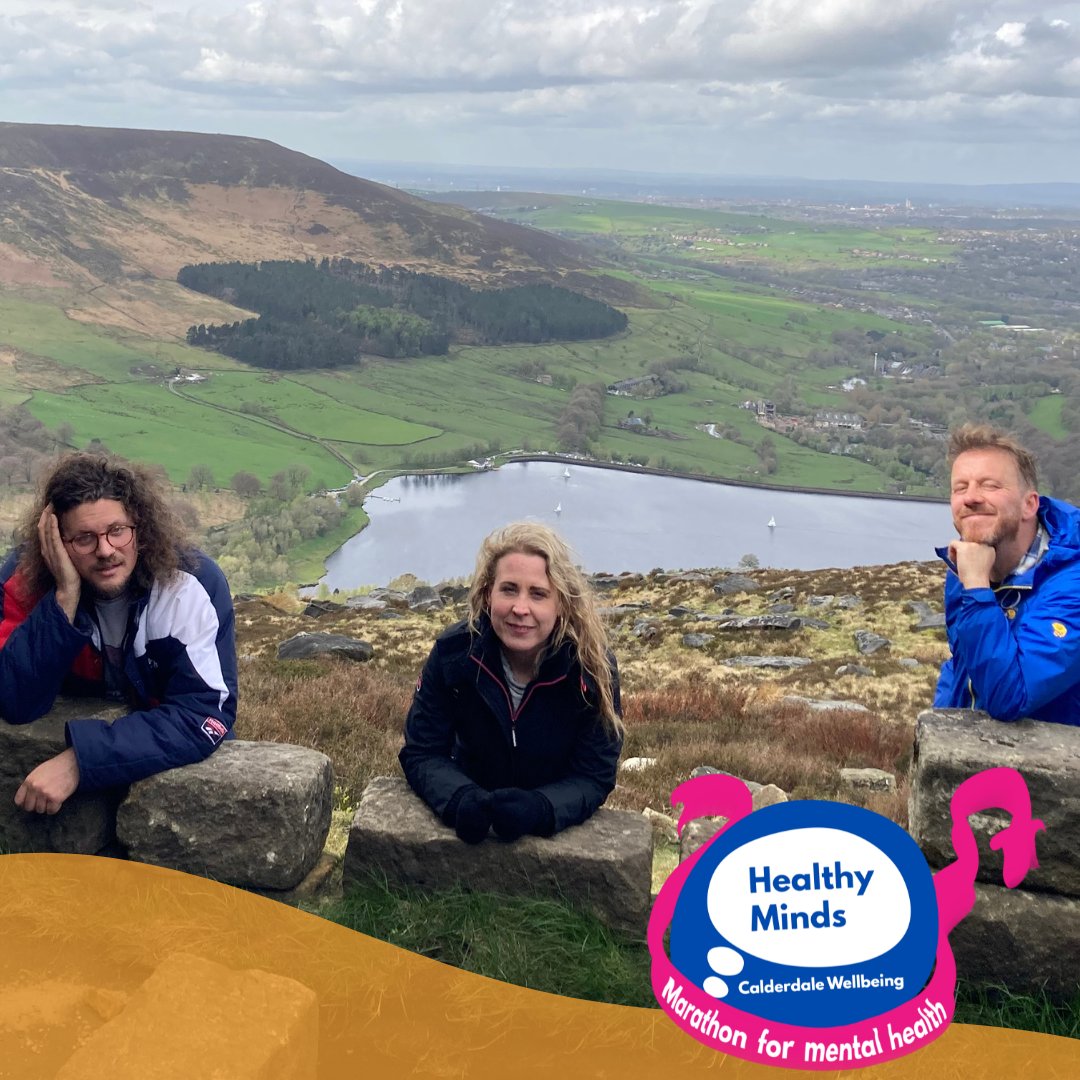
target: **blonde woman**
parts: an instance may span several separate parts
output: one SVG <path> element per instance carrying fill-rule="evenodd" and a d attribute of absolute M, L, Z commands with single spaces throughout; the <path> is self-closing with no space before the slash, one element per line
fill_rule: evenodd
<path fill-rule="evenodd" d="M 405 744 L 399 755 L 408 782 L 440 818 L 467 843 L 480 843 L 491 830 L 508 842 L 525 835 L 548 836 L 587 819 L 612 791 L 623 738 L 617 668 L 589 586 L 564 541 L 545 525 L 521 521 L 490 534 L 481 546 L 469 595 L 469 618 L 439 636 L 423 669 L 405 725 Z"/>

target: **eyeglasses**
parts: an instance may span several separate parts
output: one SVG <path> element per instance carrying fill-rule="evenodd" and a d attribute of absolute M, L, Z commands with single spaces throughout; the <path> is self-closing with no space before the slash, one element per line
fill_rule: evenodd
<path fill-rule="evenodd" d="M 83 532 L 63 540 L 70 545 L 78 554 L 89 554 L 97 551 L 101 538 L 105 537 L 113 549 L 121 549 L 127 547 L 133 539 L 136 527 L 128 524 L 117 523 L 110 526 L 107 530 L 100 532 Z"/>

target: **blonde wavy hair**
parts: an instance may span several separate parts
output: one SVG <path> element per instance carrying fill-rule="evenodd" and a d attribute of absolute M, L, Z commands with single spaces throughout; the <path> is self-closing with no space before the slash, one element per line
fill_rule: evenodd
<path fill-rule="evenodd" d="M 489 613 L 490 599 L 499 560 L 509 554 L 537 555 L 543 558 L 558 604 L 556 622 L 551 638 L 552 648 L 557 648 L 568 639 L 574 644 L 580 666 L 596 683 L 600 696 L 600 717 L 605 730 L 612 736 L 622 735 L 623 727 L 614 703 L 614 687 L 607 631 L 598 612 L 593 592 L 585 576 L 575 563 L 571 549 L 561 537 L 547 526 L 532 522 L 517 522 L 506 525 L 487 536 L 480 547 L 468 598 L 470 633 L 478 634 L 480 618 Z"/>

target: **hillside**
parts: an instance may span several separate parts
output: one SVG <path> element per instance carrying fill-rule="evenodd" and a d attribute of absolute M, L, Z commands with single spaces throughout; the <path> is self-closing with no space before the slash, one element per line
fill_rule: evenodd
<path fill-rule="evenodd" d="M 632 574 L 596 579 L 620 667 L 627 735 L 623 758 L 655 758 L 650 768 L 622 772 L 611 806 L 668 812 L 670 792 L 698 766 L 709 765 L 763 784 L 775 784 L 795 798 L 836 798 L 865 805 L 905 825 L 907 818 L 907 781 L 916 714 L 930 705 L 939 666 L 948 653 L 943 630 L 915 630 L 919 619 L 910 602 L 940 610 L 942 573 L 932 562 L 809 572 L 770 569 L 735 575 L 720 570 L 674 574 Z M 396 774 L 402 726 L 417 674 L 437 633 L 465 615 L 460 588 L 441 590 L 449 602 L 437 611 L 410 611 L 403 598 L 386 597 L 387 607 L 364 610 L 334 602 L 312 606 L 318 617 L 302 614 L 304 604 L 284 595 L 238 601 L 237 624 L 241 684 L 237 732 L 244 738 L 287 740 L 315 746 L 332 757 L 344 800 L 354 804 L 372 776 Z M 276 659 L 277 644 L 301 631 L 346 634 L 372 643 L 376 656 L 364 665 L 336 658 L 286 662 Z M 712 619 L 728 610 L 742 617 L 778 612 L 826 623 L 787 629 L 724 630 Z M 897 777 L 895 790 L 882 794 L 844 789 L 839 774 L 842 767 L 881 768 Z M 806 665 L 788 670 L 728 665 L 728 659 L 745 655 L 806 658 Z M 860 655 L 853 638 L 858 629 L 886 636 L 892 644 L 870 655 Z M 818 711 L 789 698 L 795 696 L 834 703 Z M 843 665 L 861 665 L 863 673 L 836 674 Z M 684 635 L 702 635 L 704 639 L 688 645 Z"/>
<path fill-rule="evenodd" d="M 65 306 L 84 321 L 180 337 L 192 322 L 236 316 L 233 309 L 191 296 L 174 284 L 177 271 L 184 263 L 347 256 L 353 260 L 453 273 L 474 283 L 537 276 L 551 281 L 587 265 L 573 245 L 541 232 L 477 216 L 460 208 L 428 202 L 389 187 L 350 176 L 318 160 L 264 140 L 226 135 L 0 123 L 0 286 L 50 290 L 74 289 Z"/>

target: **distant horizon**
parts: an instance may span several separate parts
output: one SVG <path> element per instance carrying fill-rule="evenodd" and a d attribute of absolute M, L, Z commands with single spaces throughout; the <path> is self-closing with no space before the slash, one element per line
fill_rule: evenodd
<path fill-rule="evenodd" d="M 418 157 L 357 157 L 332 151 L 323 153 L 277 136 L 254 131 L 225 130 L 196 126 L 144 124 L 17 119 L 0 115 L 0 123 L 140 131 L 175 132 L 263 140 L 322 161 L 348 173 L 346 166 L 367 165 L 398 168 L 455 171 L 504 172 L 510 174 L 574 174 L 597 177 L 682 179 L 692 181 L 832 184 L 853 184 L 987 189 L 1007 187 L 1063 187 L 1080 189 L 1080 180 L 994 180 L 968 181 L 919 178 L 882 178 L 850 174 L 811 175 L 805 172 L 715 171 L 700 169 L 660 169 L 633 165 L 575 164 L 529 164 L 454 160 L 440 161 Z"/>
<path fill-rule="evenodd" d="M 0 112 L 23 121 L 164 130 L 232 132 L 265 138 L 323 160 L 458 163 L 512 162 L 525 169 L 651 170 L 708 177 L 864 178 L 863 183 L 994 185 L 1072 183 L 1080 174 L 1080 0 L 907 0 L 603 0 L 527 0 L 383 3 L 349 0 L 265 4 L 239 0 L 160 0 L 154 4 L 107 0 L 6 0 L 0 18 Z"/>
<path fill-rule="evenodd" d="M 687 181 L 792 183 L 873 185 L 890 187 L 908 185 L 924 187 L 989 189 L 1019 187 L 1059 187 L 1080 189 L 1080 180 L 1027 180 L 970 182 L 927 179 L 877 179 L 865 176 L 843 175 L 814 176 L 792 173 L 729 173 L 649 169 L 645 168 L 574 165 L 542 165 L 533 166 L 502 163 L 437 162 L 419 159 L 354 158 L 331 155 L 322 160 L 344 172 L 344 165 L 365 165 L 451 172 L 466 172 L 470 171 L 514 174 L 557 174 L 590 177 L 681 179 Z"/>

